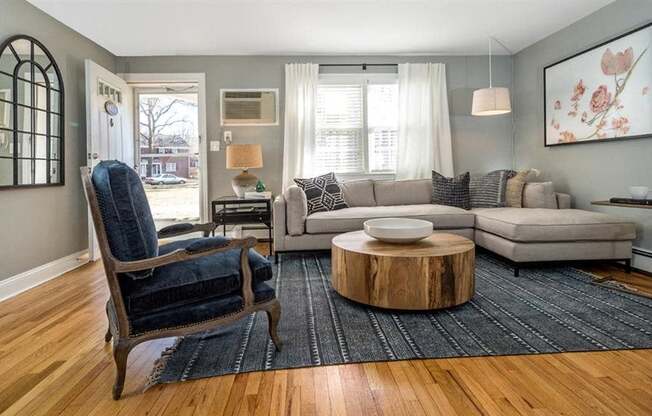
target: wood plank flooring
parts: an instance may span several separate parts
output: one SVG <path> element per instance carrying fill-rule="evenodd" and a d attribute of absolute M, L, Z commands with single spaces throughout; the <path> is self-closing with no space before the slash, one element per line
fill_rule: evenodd
<path fill-rule="evenodd" d="M 103 339 L 107 324 L 103 308 L 108 295 L 101 263 L 85 266 L 0 304 L 0 414 L 45 415 L 427 415 L 652 415 L 652 350 L 551 354 L 547 355 L 446 359 L 371 363 L 231 375 L 154 387 L 143 393 L 143 387 L 156 359 L 172 339 L 150 342 L 139 346 L 130 354 L 124 398 L 118 402 L 111 399 L 114 370 L 110 347 Z M 590 270 L 595 273 L 607 273 L 648 286 L 651 279 L 640 276 L 626 277 L 618 269 L 598 268 Z"/>

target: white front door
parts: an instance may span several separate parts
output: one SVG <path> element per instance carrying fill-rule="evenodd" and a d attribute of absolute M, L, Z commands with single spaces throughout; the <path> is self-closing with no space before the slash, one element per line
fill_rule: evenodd
<path fill-rule="evenodd" d="M 86 104 L 87 148 L 87 166 L 93 168 L 102 160 L 117 160 L 122 161 L 132 167 L 136 167 L 133 131 L 133 90 L 123 79 L 92 61 L 87 59 L 85 63 Z M 88 224 L 89 258 L 96 261 L 100 256 L 92 220 L 89 212 Z"/>

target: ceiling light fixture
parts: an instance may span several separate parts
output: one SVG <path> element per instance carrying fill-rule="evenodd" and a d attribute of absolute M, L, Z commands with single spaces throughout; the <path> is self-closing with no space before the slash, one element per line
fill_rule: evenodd
<path fill-rule="evenodd" d="M 489 37 L 489 88 L 478 89 L 473 92 L 472 115 L 477 116 L 490 116 L 511 113 L 510 93 L 508 88 L 502 87 L 493 87 L 492 78 L 492 41 L 494 40 L 509 51 L 504 45 L 494 38 Z"/>

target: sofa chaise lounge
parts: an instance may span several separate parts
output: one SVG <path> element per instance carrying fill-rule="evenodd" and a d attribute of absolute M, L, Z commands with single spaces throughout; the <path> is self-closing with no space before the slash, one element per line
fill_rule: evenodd
<path fill-rule="evenodd" d="M 432 181 L 425 179 L 419 180 L 385 181 L 363 180 L 341 183 L 343 195 L 349 207 L 344 209 L 308 214 L 306 195 L 300 187 L 292 186 L 276 198 L 273 205 L 274 249 L 276 253 L 329 249 L 333 237 L 341 233 L 363 229 L 363 221 L 371 218 L 394 217 L 416 218 L 432 221 L 436 231 L 458 234 L 473 240 L 476 244 L 509 260 L 513 264 L 515 276 L 519 274 L 519 267 L 533 263 L 558 261 L 603 260 L 624 261 L 628 271 L 630 267 L 632 241 L 636 237 L 635 226 L 632 222 L 601 213 L 575 209 L 571 209 L 571 197 L 567 194 L 556 193 L 556 208 L 480 208 L 469 210 L 448 206 L 432 204 Z"/>

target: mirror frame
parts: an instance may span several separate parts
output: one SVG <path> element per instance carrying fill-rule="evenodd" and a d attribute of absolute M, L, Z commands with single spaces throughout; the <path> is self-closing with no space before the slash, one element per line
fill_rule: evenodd
<path fill-rule="evenodd" d="M 52 186 L 65 186 L 65 97 L 63 77 L 55 59 L 46 47 L 38 40 L 28 35 L 20 34 L 8 38 L 0 44 L 0 57 L 8 50 L 16 59 L 16 63 L 11 74 L 0 70 L 0 74 L 11 78 L 12 86 L 11 102 L 3 101 L 12 111 L 12 123 L 1 130 L 10 136 L 9 147 L 10 151 L 4 159 L 13 161 L 12 185 L 0 185 L 0 189 L 30 188 Z M 39 137 L 45 137 L 46 141 L 45 157 L 37 157 L 35 153 L 36 147 L 36 134 L 37 128 L 35 124 L 36 114 L 45 114 L 46 129 L 44 134 L 39 133 Z M 18 103 L 18 81 L 30 83 L 32 92 L 29 106 Z M 19 162 L 28 159 L 31 163 L 31 172 L 30 183 L 19 183 Z M 27 134 L 31 136 L 31 151 L 29 157 L 20 157 L 18 137 Z M 24 40 L 30 43 L 30 55 L 28 59 L 22 59 L 11 44 L 18 40 Z M 29 129 L 19 129 L 18 116 L 18 109 L 29 110 L 31 120 Z M 36 161 L 46 161 L 46 167 L 45 182 L 36 183 Z M 33 102 L 38 86 L 46 89 L 46 103 L 45 108 L 39 108 L 39 103 Z M 37 61 L 34 55 L 35 47 L 39 47 L 49 60 L 49 64 L 45 67 Z M 18 72 L 21 67 L 29 67 L 32 75 L 31 80 L 25 80 L 19 76 Z M 55 90 L 58 94 L 58 112 L 53 111 L 52 97 Z M 54 138 L 58 143 L 57 157 L 52 157 L 51 144 Z M 57 163 L 58 182 L 52 182 L 52 166 Z M 57 83 L 56 88 L 52 86 L 49 74 L 53 68 Z M 58 125 L 56 131 L 51 130 L 53 117 L 58 117 Z M 33 78 L 38 73 L 44 78 L 42 83 Z"/>

